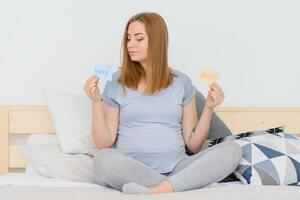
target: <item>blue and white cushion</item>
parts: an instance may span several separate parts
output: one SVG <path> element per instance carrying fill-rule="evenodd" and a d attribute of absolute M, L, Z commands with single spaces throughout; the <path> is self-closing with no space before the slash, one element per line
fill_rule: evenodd
<path fill-rule="evenodd" d="M 240 163 L 235 172 L 235 174 L 244 184 L 259 185 L 300 185 L 300 138 L 294 135 L 282 132 L 275 133 L 263 134 L 250 137 L 246 137 L 235 140 L 243 149 L 243 155 Z"/>

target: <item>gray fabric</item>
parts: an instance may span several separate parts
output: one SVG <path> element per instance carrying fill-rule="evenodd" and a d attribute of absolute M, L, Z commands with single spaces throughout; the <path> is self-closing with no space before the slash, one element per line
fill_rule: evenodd
<path fill-rule="evenodd" d="M 162 175 L 148 166 L 132 158 L 127 154 L 116 149 L 110 148 L 100 150 L 94 154 L 94 167 L 96 174 L 96 178 L 99 184 L 109 186 L 121 191 L 123 185 L 130 182 L 135 182 L 141 185 L 148 186 L 154 185 L 160 183 L 161 181 L 166 180 L 166 176 Z"/>
<path fill-rule="evenodd" d="M 155 185 L 165 180 L 169 180 L 175 191 L 183 191 L 200 188 L 211 183 L 220 181 L 234 171 L 240 160 L 242 155 L 242 151 L 239 145 L 231 141 L 227 141 L 207 149 L 192 156 L 182 159 L 171 173 L 167 176 L 161 174 L 140 162 L 115 149 L 104 149 L 97 152 L 94 158 L 94 165 L 97 179 L 100 183 L 104 183 L 111 187 L 121 191 L 123 185 L 130 182 L 134 182 L 140 185 L 148 187 Z"/>
<path fill-rule="evenodd" d="M 221 118 L 217 116 L 215 112 L 213 112 L 210 129 L 209 132 L 207 140 L 208 139 L 213 139 L 221 137 L 225 137 L 229 135 L 232 135 L 232 133 L 230 130 L 222 120 Z M 199 119 L 203 110 L 205 103 L 206 100 L 204 96 L 197 90 L 196 93 L 196 99 L 197 109 L 198 119 Z"/>
<path fill-rule="evenodd" d="M 242 150 L 240 146 L 236 143 L 231 141 L 227 141 L 207 149 L 182 160 L 176 167 L 173 172 L 168 175 L 168 179 L 176 192 L 189 190 L 201 188 L 205 186 L 214 182 L 218 182 L 222 180 L 230 174 L 234 172 L 240 161 L 242 157 Z"/>
<path fill-rule="evenodd" d="M 149 194 L 150 192 L 149 188 L 144 186 L 142 186 L 133 182 L 132 182 L 125 184 L 122 188 L 122 192 L 128 194 Z"/>

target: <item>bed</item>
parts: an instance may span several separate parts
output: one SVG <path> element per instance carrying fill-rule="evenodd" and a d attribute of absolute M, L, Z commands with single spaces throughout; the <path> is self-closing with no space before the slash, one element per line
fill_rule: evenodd
<path fill-rule="evenodd" d="M 209 199 L 213 200 L 236 199 L 254 199 L 258 200 L 263 199 L 300 199 L 300 187 L 294 186 L 286 186 L 282 185 L 278 186 L 267 185 L 263 186 L 247 185 L 237 181 L 222 183 L 213 183 L 201 189 L 175 193 L 148 195 L 127 195 L 107 187 L 96 184 L 54 179 L 45 177 L 40 175 L 34 175 L 23 172 L 26 167 L 27 163 L 20 151 L 23 144 L 10 144 L 10 138 L 14 135 L 24 135 L 44 133 L 56 134 L 51 117 L 46 106 L 0 106 L 0 199 L 70 199 L 74 200 L 79 199 L 178 199 Z M 277 108 L 251 107 L 218 107 L 216 112 L 234 133 L 249 131 L 266 129 L 272 127 L 284 127 L 286 132 L 292 133 L 298 136 L 300 135 L 300 108 L 291 108 L 283 107 Z"/>

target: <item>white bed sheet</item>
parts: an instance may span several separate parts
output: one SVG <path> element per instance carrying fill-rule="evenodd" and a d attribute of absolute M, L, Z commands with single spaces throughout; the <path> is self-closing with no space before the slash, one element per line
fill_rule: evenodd
<path fill-rule="evenodd" d="M 298 187 L 290 186 L 258 186 L 244 185 L 239 182 L 218 183 L 214 183 L 208 186 L 213 188 L 193 190 L 184 192 L 161 194 L 157 194 L 152 196 L 146 195 L 128 195 L 118 191 L 95 184 L 61 180 L 51 179 L 35 175 L 10 173 L 0 177 L 0 195 L 1 199 L 22 199 L 27 200 L 40 199 L 51 200 L 55 199 L 60 200 L 80 200 L 84 199 L 97 200 L 101 199 L 106 200 L 113 200 L 117 199 L 122 200 L 155 200 L 196 200 L 200 199 L 213 200 L 238 200 L 242 199 L 247 200 L 264 200 L 268 199 L 277 200 L 299 200 L 300 195 L 300 191 Z"/>
<path fill-rule="evenodd" d="M 22 173 L 18 173 L 10 172 L 10 173 L 0 176 L 0 186 L 31 186 L 52 187 L 91 187 L 98 188 L 104 191 L 114 191 L 114 189 L 96 184 L 83 182 L 72 181 L 49 178 L 39 175 Z M 239 181 L 233 181 L 235 182 L 217 183 L 213 183 L 209 185 L 208 185 L 204 188 L 221 187 L 229 187 L 240 186 L 244 184 L 243 183 Z"/>
<path fill-rule="evenodd" d="M 30 174 L 22 173 L 14 173 L 13 172 L 0 176 L 0 186 L 31 186 L 52 187 L 82 187 L 91 187 L 98 188 L 104 191 L 109 191 L 113 190 L 113 189 L 103 186 L 96 184 L 83 182 L 73 181 L 64 180 L 49 178 L 39 175 Z"/>

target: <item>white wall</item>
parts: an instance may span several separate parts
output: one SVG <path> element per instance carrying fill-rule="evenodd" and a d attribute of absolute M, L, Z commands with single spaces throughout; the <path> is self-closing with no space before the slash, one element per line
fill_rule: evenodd
<path fill-rule="evenodd" d="M 31 0 L 0 0 L 0 105 L 42 105 L 46 103 L 39 88 L 45 87 L 65 91 L 83 94 L 82 86 L 92 72 L 91 68 L 92 64 L 110 63 L 114 65 L 114 71 L 120 62 L 121 38 L 125 24 L 129 17 L 140 11 L 155 11 L 163 16 L 168 26 L 170 41 L 169 48 L 170 52 L 169 59 L 171 66 L 188 74 L 197 88 L 206 95 L 207 89 L 195 77 L 204 65 L 209 64 L 221 73 L 220 83 L 227 95 L 223 106 L 300 106 L 299 76 L 300 72 L 300 25 L 300 1 L 294 0 L 254 0 L 250 1 L 230 0 L 212 0 L 208 1 L 198 0 L 183 1 L 179 0 L 164 1 L 160 0 L 111 0 L 107 1 L 93 0 L 51 0 L 45 1 Z"/>

